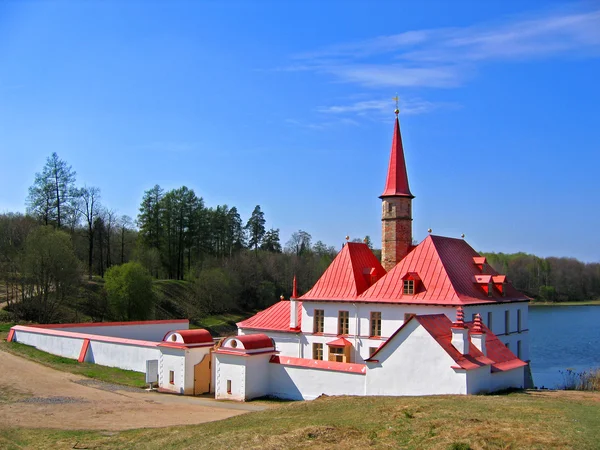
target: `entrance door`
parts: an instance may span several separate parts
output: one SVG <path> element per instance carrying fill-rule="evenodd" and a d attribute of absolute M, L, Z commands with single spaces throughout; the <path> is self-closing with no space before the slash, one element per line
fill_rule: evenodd
<path fill-rule="evenodd" d="M 210 353 L 205 355 L 201 362 L 194 366 L 194 395 L 199 395 L 210 392 L 211 369 L 210 365 L 211 357 Z"/>

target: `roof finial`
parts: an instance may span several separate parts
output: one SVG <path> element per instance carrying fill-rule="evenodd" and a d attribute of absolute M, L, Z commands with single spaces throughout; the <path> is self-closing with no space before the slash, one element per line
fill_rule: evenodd
<path fill-rule="evenodd" d="M 472 333 L 479 334 L 484 334 L 484 330 L 483 332 L 481 317 L 479 313 L 476 313 L 474 321 L 474 325 L 472 329 Z"/>
<path fill-rule="evenodd" d="M 397 117 L 399 113 L 399 109 L 398 104 L 399 98 L 396 92 L 396 96 L 392 98 L 395 102 L 395 113 Z"/>
<path fill-rule="evenodd" d="M 457 308 L 456 317 L 456 321 L 453 326 L 455 328 L 463 328 L 465 327 L 464 322 L 464 311 L 461 305 Z"/>
<path fill-rule="evenodd" d="M 293 283 L 293 289 L 291 298 L 295 299 L 299 298 L 297 296 L 297 282 L 296 277 L 294 274 Z"/>

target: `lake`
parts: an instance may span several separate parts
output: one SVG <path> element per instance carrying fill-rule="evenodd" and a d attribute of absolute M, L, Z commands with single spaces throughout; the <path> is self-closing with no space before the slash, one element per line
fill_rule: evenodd
<path fill-rule="evenodd" d="M 530 306 L 529 311 L 530 348 L 531 366 L 534 383 L 537 387 L 555 388 L 563 382 L 563 377 L 559 372 L 571 368 L 578 372 L 600 367 L 600 306 Z"/>

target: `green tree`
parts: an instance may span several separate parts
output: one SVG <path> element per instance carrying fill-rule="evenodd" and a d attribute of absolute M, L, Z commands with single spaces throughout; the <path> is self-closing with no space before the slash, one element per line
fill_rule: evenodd
<path fill-rule="evenodd" d="M 152 287 L 152 279 L 149 273 L 140 263 L 134 262 L 130 262 L 122 265 L 114 266 L 107 270 L 105 277 L 105 288 L 108 296 L 108 300 L 114 315 L 120 319 L 129 321 L 134 320 L 145 320 L 153 317 L 154 313 L 154 303 L 155 299 Z"/>
<path fill-rule="evenodd" d="M 297 231 L 299 232 L 294 232 L 291 237 L 286 244 L 286 252 L 297 254 L 295 255 L 299 256 L 312 252 L 311 243 L 312 237 L 309 233 L 302 230 Z"/>
<path fill-rule="evenodd" d="M 145 245 L 160 250 L 163 232 L 163 225 L 161 221 L 163 214 L 162 209 L 163 205 L 162 201 L 164 193 L 162 188 L 156 184 L 154 187 L 144 192 L 139 214 L 137 219 L 140 232 L 140 237 Z"/>
<path fill-rule="evenodd" d="M 261 243 L 266 232 L 265 227 L 266 219 L 265 221 L 264 214 L 261 210 L 260 205 L 257 205 L 254 209 L 252 214 L 245 227 L 248 233 L 249 237 L 249 247 L 254 249 L 256 251 Z"/>
<path fill-rule="evenodd" d="M 262 241 L 261 248 L 263 250 L 276 253 L 281 253 L 282 251 L 279 234 L 280 229 L 275 229 L 271 228 L 270 230 L 266 231 Z"/>
<path fill-rule="evenodd" d="M 36 173 L 34 183 L 29 189 L 29 195 L 27 201 L 27 208 L 28 212 L 39 220 L 45 225 L 52 224 L 59 228 L 69 221 L 69 217 L 77 213 L 73 205 L 73 201 L 76 196 L 75 181 L 76 174 L 68 164 L 59 158 L 55 151 L 47 160 L 45 165 L 41 173 Z"/>
<path fill-rule="evenodd" d="M 41 226 L 31 232 L 26 238 L 22 269 L 24 274 L 25 306 L 31 318 L 41 323 L 49 323 L 55 318 L 59 306 L 76 290 L 80 279 L 79 262 L 74 252 L 72 243 L 68 234 L 62 231 L 56 230 L 49 226 Z"/>

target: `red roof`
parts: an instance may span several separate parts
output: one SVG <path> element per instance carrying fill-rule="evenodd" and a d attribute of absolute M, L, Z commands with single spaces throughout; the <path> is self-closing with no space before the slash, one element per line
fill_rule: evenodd
<path fill-rule="evenodd" d="M 385 186 L 383 194 L 379 197 L 394 196 L 401 196 L 414 198 L 409 189 L 408 179 L 400 130 L 398 117 L 396 117 L 388 172 Z"/>
<path fill-rule="evenodd" d="M 482 328 L 486 335 L 486 356 L 471 343 L 469 347 L 469 353 L 464 355 L 459 352 L 452 344 L 452 322 L 445 314 L 436 314 L 434 315 L 424 315 L 414 316 L 402 325 L 367 361 L 372 360 L 377 360 L 376 355 L 391 342 L 396 335 L 412 320 L 417 320 L 449 355 L 456 362 L 458 367 L 462 369 L 469 370 L 475 369 L 487 365 L 491 365 L 494 372 L 509 370 L 527 365 L 527 364 L 518 358 L 486 327 L 482 323 Z M 473 335 L 474 322 L 469 322 L 464 324 L 469 328 L 469 333 Z"/>
<path fill-rule="evenodd" d="M 339 347 L 345 347 L 353 345 L 349 342 L 349 341 L 342 337 L 339 338 L 333 341 L 327 343 L 328 346 Z"/>
<path fill-rule="evenodd" d="M 302 301 L 297 301 L 298 329 L 290 329 L 290 301 L 282 300 L 268 308 L 245 320 L 237 323 L 238 328 L 275 331 L 286 332 L 295 332 L 299 331 L 301 327 L 302 309 Z"/>
<path fill-rule="evenodd" d="M 386 273 L 379 261 L 366 244 L 347 242 L 311 290 L 302 296 L 301 300 L 353 300 Z"/>
<path fill-rule="evenodd" d="M 239 341 L 243 344 L 245 350 L 253 350 L 271 348 L 275 347 L 273 340 L 265 334 L 254 334 L 250 335 L 241 335 L 235 336 L 235 339 Z"/>
<path fill-rule="evenodd" d="M 380 280 L 354 300 L 369 302 L 453 305 L 518 301 L 529 301 L 528 297 L 518 291 L 512 285 L 507 284 L 504 294 L 494 291 L 490 297 L 474 279 L 482 276 L 477 266 L 473 262 L 473 257 L 480 256 L 464 239 L 457 239 L 430 235 L 417 246 L 401 261 Z M 410 272 L 416 272 L 422 281 L 419 291 L 412 295 L 404 295 L 402 279 Z M 487 270 L 491 276 L 499 275 L 489 266 Z"/>
<path fill-rule="evenodd" d="M 213 339 L 211 335 L 207 330 L 203 329 L 188 329 L 186 330 L 177 330 L 173 332 L 177 333 L 181 335 L 185 344 L 214 343 Z"/>

